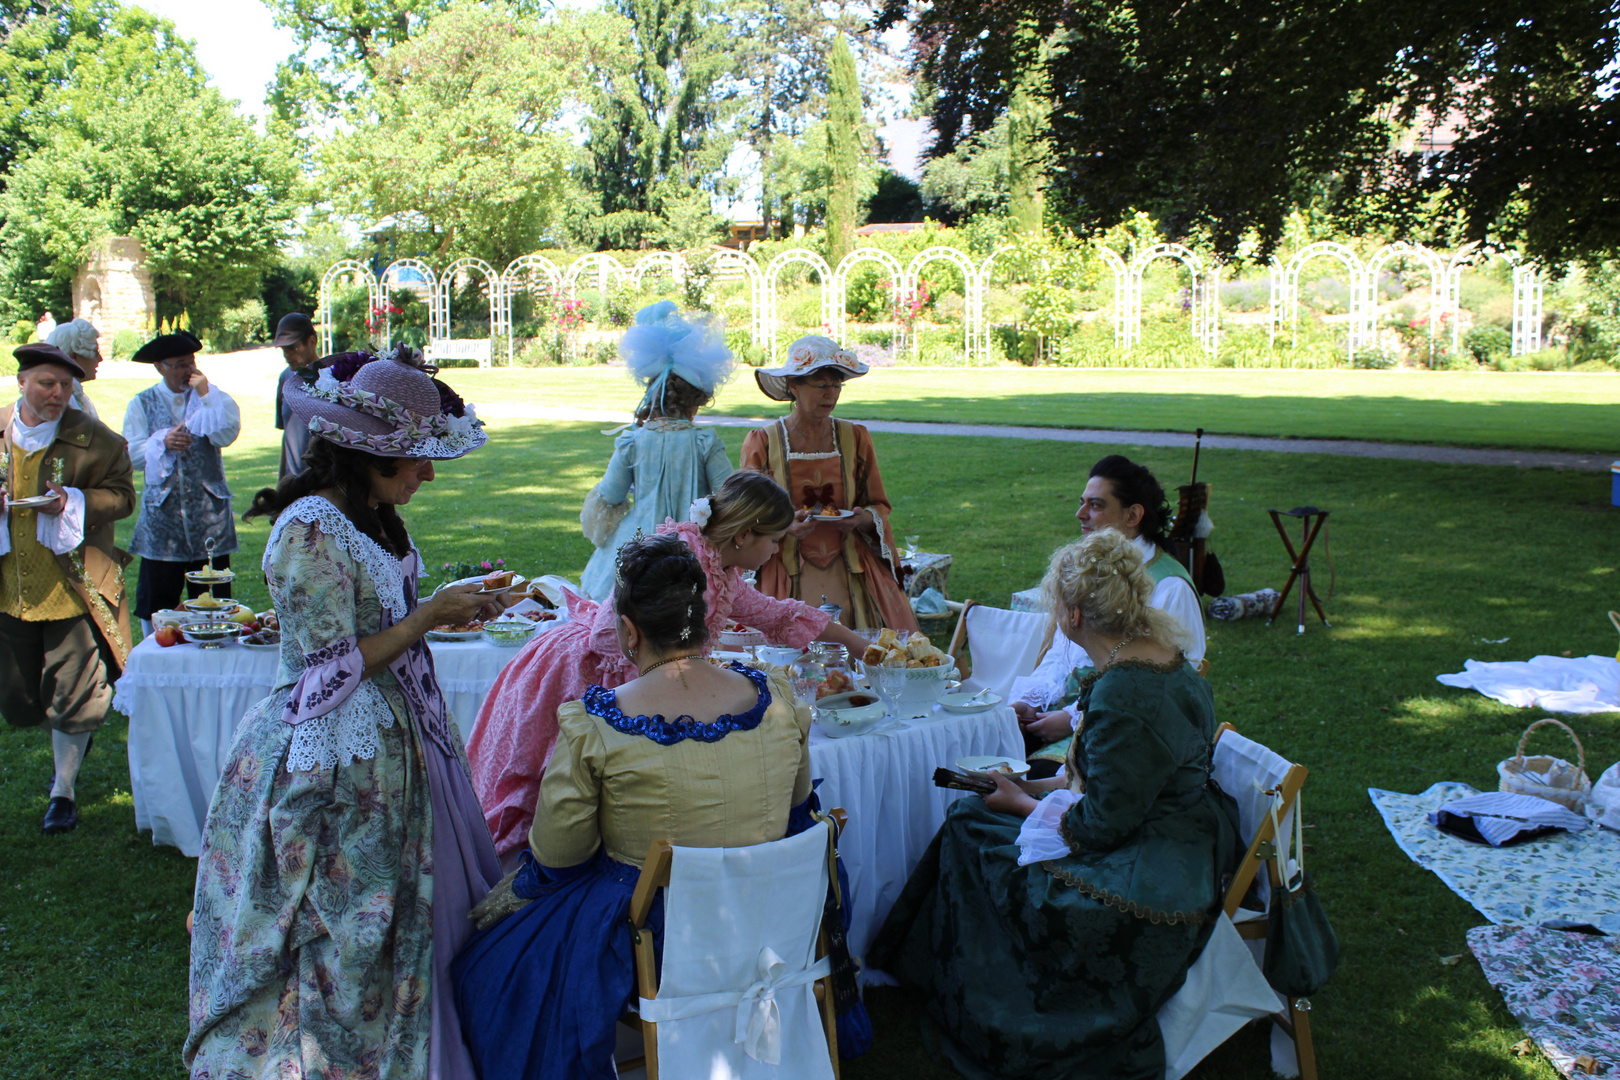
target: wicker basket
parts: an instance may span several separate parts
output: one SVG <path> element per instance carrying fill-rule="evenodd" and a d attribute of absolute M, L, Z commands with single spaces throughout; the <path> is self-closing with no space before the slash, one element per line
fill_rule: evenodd
<path fill-rule="evenodd" d="M 1521 736 L 1515 756 L 1498 763 L 1499 791 L 1535 796 L 1558 803 L 1577 813 L 1583 813 L 1591 782 L 1585 770 L 1584 748 L 1575 732 L 1562 722 L 1551 718 L 1543 718 L 1532 723 Z M 1574 742 L 1577 753 L 1577 763 L 1573 764 L 1560 758 L 1545 756 L 1526 757 L 1525 749 L 1528 738 L 1535 729 L 1547 725 L 1555 726 L 1564 730 Z M 1532 773 L 1548 776 L 1547 781 L 1532 777 Z"/>
<path fill-rule="evenodd" d="M 932 639 L 950 635 L 961 612 L 963 604 L 959 602 L 947 601 L 947 610 L 939 613 L 930 613 L 914 612 L 921 631 Z"/>

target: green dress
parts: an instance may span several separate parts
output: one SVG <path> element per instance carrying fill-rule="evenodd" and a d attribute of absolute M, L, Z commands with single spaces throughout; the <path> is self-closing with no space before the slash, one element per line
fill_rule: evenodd
<path fill-rule="evenodd" d="M 951 1065 L 969 1079 L 1163 1078 L 1166 1061 L 1156 1011 L 1176 992 L 1204 943 L 1219 909 L 1221 883 L 1241 859 L 1234 803 L 1207 782 L 1216 729 L 1211 690 L 1191 665 L 1121 661 L 1083 687 L 1080 702 L 1086 718 L 1069 761 L 1071 775 L 1085 779 L 1085 794 L 1061 819 L 1070 856 L 1019 867 L 1021 819 L 991 811 L 975 796 L 957 800 L 880 931 L 867 960 L 929 995 L 925 1038 Z"/>

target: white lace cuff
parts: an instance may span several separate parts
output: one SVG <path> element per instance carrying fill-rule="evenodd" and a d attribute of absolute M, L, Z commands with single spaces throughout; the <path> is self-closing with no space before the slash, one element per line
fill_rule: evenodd
<path fill-rule="evenodd" d="M 1084 796 L 1064 788 L 1048 793 L 1024 821 L 1019 832 L 1018 841 L 1020 852 L 1017 865 L 1024 866 L 1043 861 L 1066 857 L 1072 852 L 1060 833 L 1060 823 L 1063 815 Z"/>
<path fill-rule="evenodd" d="M 379 748 L 378 729 L 395 726 L 395 716 L 380 688 L 370 680 L 366 680 L 336 708 L 323 715 L 304 720 L 295 727 L 287 757 L 288 772 L 296 772 L 351 764 L 355 759 L 374 760 Z"/>
<path fill-rule="evenodd" d="M 57 515 L 37 514 L 36 537 L 39 543 L 54 554 L 65 555 L 75 550 L 83 544 L 86 504 L 83 490 L 75 488 L 65 488 L 66 504 L 62 513 Z"/>
<path fill-rule="evenodd" d="M 631 509 L 631 501 L 627 499 L 617 504 L 607 503 L 600 493 L 600 484 L 589 492 L 584 501 L 580 516 L 581 525 L 584 536 L 597 548 L 604 548 L 610 545 L 620 525 Z"/>

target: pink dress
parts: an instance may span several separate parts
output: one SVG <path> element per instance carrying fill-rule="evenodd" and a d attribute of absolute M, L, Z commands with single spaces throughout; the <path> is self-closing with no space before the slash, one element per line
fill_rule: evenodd
<path fill-rule="evenodd" d="M 620 651 L 615 629 L 616 617 L 612 594 L 600 604 L 570 595 L 570 622 L 528 644 L 500 673 L 477 718 L 467 748 L 474 785 L 498 853 L 504 857 L 527 846 L 542 777 L 558 738 L 557 709 L 564 703 L 581 698 L 588 685 L 615 688 L 635 678 L 638 670 Z M 743 582 L 737 569 L 723 569 L 719 552 L 702 536 L 697 524 L 666 519 L 656 532 L 678 534 L 696 553 L 708 579 L 706 626 L 712 643 L 730 619 L 758 629 L 773 643 L 802 647 L 822 633 L 830 621 L 823 611 L 798 601 L 772 599 Z"/>

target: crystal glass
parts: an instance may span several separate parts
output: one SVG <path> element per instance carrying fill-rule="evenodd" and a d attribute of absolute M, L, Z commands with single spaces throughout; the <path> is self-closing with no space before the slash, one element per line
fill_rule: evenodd
<path fill-rule="evenodd" d="M 823 664 L 821 652 L 815 647 L 817 643 L 812 643 L 812 647 L 791 665 L 793 691 L 796 697 L 811 707 L 813 719 L 820 689 L 826 678 L 826 670 Z"/>
<path fill-rule="evenodd" d="M 904 537 L 904 549 L 903 554 L 906 559 L 914 559 L 918 553 L 920 540 L 920 535 L 909 535 Z"/>
<path fill-rule="evenodd" d="M 877 671 L 878 688 L 884 698 L 888 708 L 888 715 L 892 717 L 898 714 L 897 703 L 898 699 L 905 689 L 908 670 L 903 660 L 893 659 L 884 661 Z"/>

